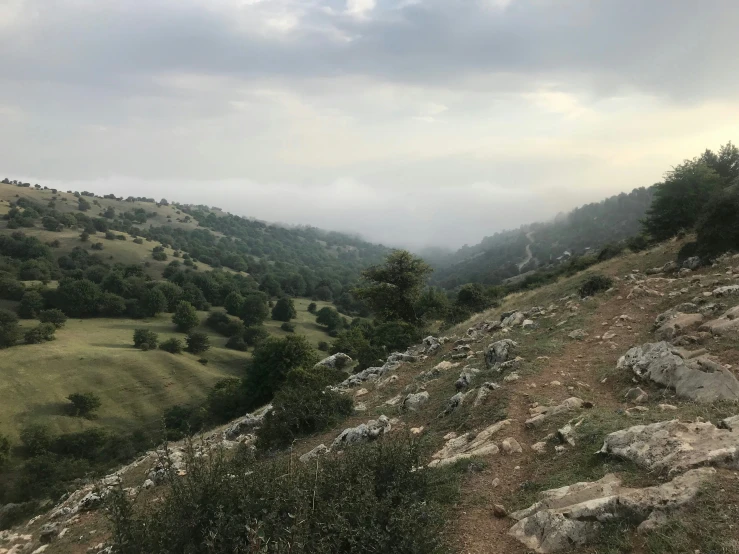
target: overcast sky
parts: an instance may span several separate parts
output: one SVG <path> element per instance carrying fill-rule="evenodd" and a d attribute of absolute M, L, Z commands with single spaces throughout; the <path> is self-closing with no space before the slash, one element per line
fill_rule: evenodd
<path fill-rule="evenodd" d="M 261 219 L 353 231 L 385 244 L 461 246 L 503 229 L 553 216 L 557 212 L 659 180 L 666 168 L 739 136 L 739 2 L 733 0 L 47 0 L 0 0 L 0 174 L 68 188 L 205 203 Z"/>

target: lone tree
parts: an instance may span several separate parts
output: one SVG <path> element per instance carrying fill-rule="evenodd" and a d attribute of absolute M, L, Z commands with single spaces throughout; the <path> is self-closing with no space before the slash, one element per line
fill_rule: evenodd
<path fill-rule="evenodd" d="M 187 347 L 187 351 L 194 354 L 199 354 L 206 351 L 210 348 L 210 340 L 207 334 L 200 332 L 192 332 L 186 337 Z"/>
<path fill-rule="evenodd" d="M 146 328 L 140 328 L 134 330 L 133 338 L 134 346 L 143 350 L 147 350 L 156 348 L 158 344 L 158 334 Z"/>
<path fill-rule="evenodd" d="M 174 315 L 172 316 L 172 320 L 177 327 L 177 330 L 181 332 L 187 333 L 200 324 L 200 320 L 194 307 L 188 301 L 180 301 L 177 306 Z"/>
<path fill-rule="evenodd" d="M 278 299 L 272 310 L 272 319 L 279 321 L 288 322 L 298 316 L 292 299 L 283 296 L 282 298 Z"/>
<path fill-rule="evenodd" d="M 101 406 L 101 399 L 91 392 L 85 393 L 76 393 L 70 394 L 67 398 L 70 402 L 69 411 L 72 416 L 89 418 L 93 417 L 93 413 Z"/>
<path fill-rule="evenodd" d="M 363 272 L 364 285 L 354 291 L 357 296 L 365 301 L 373 311 L 378 319 L 386 321 L 399 320 L 414 324 L 419 320 L 414 307 L 419 298 L 425 285 L 427 276 L 433 270 L 421 259 L 404 250 L 396 250 L 389 255 L 383 265 L 370 267 Z"/>

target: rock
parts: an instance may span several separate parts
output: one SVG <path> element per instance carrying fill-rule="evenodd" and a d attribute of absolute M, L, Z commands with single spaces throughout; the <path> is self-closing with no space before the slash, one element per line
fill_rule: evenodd
<path fill-rule="evenodd" d="M 511 420 L 503 420 L 488 427 L 473 437 L 468 432 L 461 436 L 450 438 L 446 443 L 444 447 L 433 455 L 429 467 L 442 466 L 452 464 L 458 461 L 476 456 L 490 455 L 499 453 L 499 448 L 493 441 L 494 435 L 511 424 Z"/>
<path fill-rule="evenodd" d="M 250 414 L 230 425 L 223 433 L 223 438 L 230 441 L 235 441 L 241 436 L 251 433 L 257 428 L 261 426 L 266 415 L 266 414 L 272 410 L 272 406 L 268 405 Z"/>
<path fill-rule="evenodd" d="M 503 518 L 507 517 L 508 513 L 504 506 L 500 504 L 494 504 L 493 507 L 493 515 L 498 518 Z"/>
<path fill-rule="evenodd" d="M 568 444 L 573 447 L 576 446 L 575 439 L 575 428 L 577 425 L 573 426 L 572 424 L 568 423 L 563 427 L 557 430 L 556 436 L 560 443 L 564 444 Z"/>
<path fill-rule="evenodd" d="M 503 327 L 514 327 L 522 325 L 526 318 L 525 314 L 518 311 L 511 314 L 507 317 L 501 321 Z"/>
<path fill-rule="evenodd" d="M 731 416 L 724 419 L 719 422 L 717 427 L 723 429 L 727 429 L 733 431 L 735 428 L 739 429 L 739 415 L 734 415 L 736 416 Z"/>
<path fill-rule="evenodd" d="M 441 415 L 444 416 L 449 415 L 465 402 L 466 393 L 459 392 L 452 396 L 447 403 L 447 405 Z"/>
<path fill-rule="evenodd" d="M 59 523 L 54 522 L 45 524 L 40 528 L 39 533 L 39 540 L 43 543 L 47 543 L 51 542 L 55 538 L 56 538 L 60 531 L 59 527 Z"/>
<path fill-rule="evenodd" d="M 547 419 L 557 414 L 564 413 L 585 407 L 592 406 L 577 397 L 570 397 L 558 405 L 552 406 L 538 406 L 530 410 L 532 417 L 525 422 L 525 425 L 530 428 L 537 427 L 545 423 Z"/>
<path fill-rule="evenodd" d="M 689 360 L 684 360 L 677 349 L 665 342 L 646 344 L 632 348 L 620 358 L 617 365 L 618 369 L 631 369 L 638 378 L 650 380 L 667 387 L 673 388 L 679 396 L 700 402 L 713 402 L 717 400 L 739 400 L 739 382 L 731 372 L 707 358 L 701 357 Z"/>
<path fill-rule="evenodd" d="M 679 408 L 676 406 L 670 404 L 666 404 L 662 403 L 664 404 L 659 404 L 658 406 L 661 411 L 675 411 Z"/>
<path fill-rule="evenodd" d="M 354 394 L 354 396 L 355 398 L 360 397 L 369 394 L 369 392 L 368 390 L 364 388 L 359 388 Z"/>
<path fill-rule="evenodd" d="M 300 455 L 299 460 L 303 463 L 307 463 L 324 455 L 328 453 L 329 449 L 324 444 L 320 444 L 301 456 Z"/>
<path fill-rule="evenodd" d="M 678 270 L 679 266 L 678 265 L 675 261 L 671 261 L 664 264 L 664 265 L 661 269 L 662 272 L 667 273 L 673 272 L 677 270 Z"/>
<path fill-rule="evenodd" d="M 385 373 L 396 370 L 401 365 L 400 362 L 388 362 L 380 367 L 371 367 L 350 376 L 342 382 L 332 388 L 335 390 L 345 390 L 352 387 L 357 386 L 365 382 L 376 380 L 383 376 Z"/>
<path fill-rule="evenodd" d="M 388 406 L 396 406 L 398 405 L 402 402 L 403 398 L 401 394 L 399 394 L 394 397 L 386 401 L 384 404 Z"/>
<path fill-rule="evenodd" d="M 142 488 L 145 489 L 149 489 L 154 487 L 155 485 L 155 483 L 150 479 L 146 479 L 142 485 Z"/>
<path fill-rule="evenodd" d="M 408 394 L 404 400 L 402 406 L 403 410 L 416 411 L 422 406 L 427 403 L 430 397 L 429 393 L 426 391 L 421 391 L 423 392 L 412 394 Z"/>
<path fill-rule="evenodd" d="M 103 499 L 100 495 L 93 492 L 90 492 L 82 498 L 79 504 L 79 510 L 84 511 L 91 510 L 97 508 L 101 504 Z"/>
<path fill-rule="evenodd" d="M 431 355 L 435 354 L 439 350 L 440 350 L 442 345 L 439 339 L 432 336 L 427 336 L 429 337 L 424 338 L 422 342 L 423 349 L 423 353 L 427 355 Z"/>
<path fill-rule="evenodd" d="M 588 336 L 587 332 L 581 329 L 576 329 L 568 334 L 568 337 L 575 340 L 582 340 Z"/>
<path fill-rule="evenodd" d="M 401 362 L 414 363 L 418 361 L 418 357 L 414 355 L 405 353 L 392 353 L 387 359 L 387 363 Z"/>
<path fill-rule="evenodd" d="M 701 259 L 697 256 L 687 258 L 683 263 L 681 268 L 688 268 L 686 269 L 694 270 L 698 269 L 701 265 Z"/>
<path fill-rule="evenodd" d="M 485 360 L 487 368 L 493 368 L 504 362 L 508 361 L 511 354 L 517 347 L 517 343 L 510 339 L 502 339 L 489 345 L 485 350 Z"/>
<path fill-rule="evenodd" d="M 538 454 L 544 454 L 546 451 L 547 442 L 541 441 L 531 445 L 531 449 Z"/>
<path fill-rule="evenodd" d="M 714 474 L 715 470 L 707 467 L 690 471 L 666 483 L 657 486 L 638 489 L 623 487 L 619 478 L 612 473 L 595 482 L 582 482 L 541 493 L 541 500 L 527 509 L 509 515 L 518 522 L 510 529 L 509 534 L 524 544 L 527 548 L 539 553 L 551 553 L 583 547 L 599 537 L 603 523 L 624 519 L 632 522 L 649 520 L 654 512 L 667 513 L 674 511 L 691 502 L 698 493 L 702 484 Z"/>
<path fill-rule="evenodd" d="M 530 329 L 534 328 L 535 324 L 533 320 L 529 319 L 525 319 L 522 324 L 522 328 L 525 329 Z"/>
<path fill-rule="evenodd" d="M 730 285 L 726 286 L 720 287 L 713 291 L 713 296 L 716 297 L 730 296 L 739 294 L 739 285 Z"/>
<path fill-rule="evenodd" d="M 439 363 L 432 369 L 439 371 L 439 372 L 458 367 L 461 364 L 448 361 L 443 361 Z"/>
<path fill-rule="evenodd" d="M 655 332 L 655 335 L 658 340 L 670 340 L 682 334 L 687 330 L 697 327 L 703 320 L 703 316 L 699 313 L 689 313 L 675 312 L 660 325 Z"/>
<path fill-rule="evenodd" d="M 504 377 L 503 380 L 506 382 L 511 382 L 516 381 L 520 379 L 520 375 L 516 372 L 512 372 Z"/>
<path fill-rule="evenodd" d="M 648 395 L 642 388 L 637 387 L 629 389 L 625 396 L 626 400 L 633 403 L 638 404 L 644 403 L 648 401 Z"/>
<path fill-rule="evenodd" d="M 34 550 L 31 554 L 40 554 L 46 551 L 49 547 L 49 546 L 50 545 L 46 544 L 44 545 L 43 545 Z"/>
<path fill-rule="evenodd" d="M 491 391 L 499 389 L 501 387 L 496 383 L 490 382 L 486 382 L 481 385 L 479 389 L 476 397 L 473 403 L 473 408 L 478 406 L 482 404 L 482 403 Z"/>
<path fill-rule="evenodd" d="M 651 471 L 664 471 L 671 474 L 702 466 L 713 466 L 739 469 L 739 429 L 721 429 L 708 422 L 695 422 L 689 423 L 671 420 L 647 425 L 638 425 L 607 435 L 600 453 L 613 455 L 630 460 L 638 465 Z"/>
<path fill-rule="evenodd" d="M 616 337 L 616 333 L 611 331 L 607 331 L 609 332 L 605 332 L 602 336 L 602 340 L 610 340 Z"/>
<path fill-rule="evenodd" d="M 739 305 L 725 312 L 725 313 L 718 318 L 707 322 L 703 326 L 699 327 L 701 331 L 709 332 L 714 335 L 722 336 L 720 335 L 739 334 Z"/>
<path fill-rule="evenodd" d="M 522 448 L 520 444 L 515 438 L 510 437 L 503 440 L 501 444 L 501 447 L 506 454 L 521 453 L 523 452 Z"/>
<path fill-rule="evenodd" d="M 410 433 L 413 435 L 420 435 L 424 430 L 424 426 L 420 426 L 422 427 L 415 427 L 410 429 Z"/>
<path fill-rule="evenodd" d="M 349 365 L 354 361 L 351 357 L 344 353 L 337 353 L 327 357 L 315 364 L 314 368 L 320 368 L 322 367 L 334 369 L 343 369 Z"/>
<path fill-rule="evenodd" d="M 371 441 L 390 431 L 391 427 L 389 419 L 382 414 L 377 420 L 370 420 L 365 424 L 363 423 L 355 427 L 348 428 L 341 432 L 332 443 L 331 450 L 339 449 L 351 444 Z"/>

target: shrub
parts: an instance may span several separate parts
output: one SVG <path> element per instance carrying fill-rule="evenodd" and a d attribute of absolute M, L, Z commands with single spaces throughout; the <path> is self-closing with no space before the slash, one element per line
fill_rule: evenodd
<path fill-rule="evenodd" d="M 269 337 L 269 333 L 265 327 L 260 325 L 255 325 L 244 328 L 242 335 L 245 342 L 250 346 L 255 346 Z"/>
<path fill-rule="evenodd" d="M 600 251 L 597 256 L 597 260 L 600 262 L 613 258 L 618 255 L 622 253 L 624 249 L 624 243 L 609 243 L 603 247 Z"/>
<path fill-rule="evenodd" d="M 722 191 L 709 200 L 698 221 L 697 228 L 697 250 L 702 258 L 710 260 L 724 253 L 739 249 L 739 182 Z"/>
<path fill-rule="evenodd" d="M 4 435 L 0 433 L 0 468 L 2 468 L 9 459 L 10 455 L 10 440 Z"/>
<path fill-rule="evenodd" d="M 94 412 L 101 406 L 101 402 L 100 398 L 90 391 L 86 393 L 75 393 L 71 394 L 66 398 L 70 401 L 69 410 L 70 415 L 76 417 L 83 417 L 88 418 L 92 417 Z"/>
<path fill-rule="evenodd" d="M 129 310 L 125 299 L 118 295 L 110 292 L 106 292 L 101 295 L 99 306 L 100 313 L 108 317 L 115 317 L 123 315 Z"/>
<path fill-rule="evenodd" d="M 682 246 L 678 253 L 677 258 L 679 263 L 683 262 L 687 259 L 694 256 L 698 255 L 698 242 L 689 242 Z"/>
<path fill-rule="evenodd" d="M 147 349 L 150 348 L 156 348 L 158 344 L 158 334 L 148 329 L 143 328 L 139 328 L 134 331 L 133 338 L 134 346 L 141 349 L 143 345 L 147 345 Z"/>
<path fill-rule="evenodd" d="M 99 242 L 92 244 L 91 247 L 92 250 L 103 250 L 104 248 L 103 243 Z"/>
<path fill-rule="evenodd" d="M 90 234 L 88 231 L 83 231 L 79 236 L 80 241 L 85 242 L 86 242 L 89 240 Z"/>
<path fill-rule="evenodd" d="M 244 388 L 240 379 L 231 378 L 219 381 L 208 394 L 205 402 L 205 406 L 209 416 L 214 422 L 223 422 L 228 421 L 244 414 L 247 410 L 247 401 Z"/>
<path fill-rule="evenodd" d="M 209 361 L 208 360 L 207 358 L 200 358 L 199 357 L 198 362 L 203 365 L 207 365 Z"/>
<path fill-rule="evenodd" d="M 49 451 L 53 438 L 50 429 L 46 426 L 39 424 L 31 424 L 21 430 L 20 435 L 21 443 L 24 454 L 28 456 L 35 456 L 43 453 Z"/>
<path fill-rule="evenodd" d="M 316 320 L 318 324 L 326 326 L 329 331 L 340 329 L 343 323 L 340 315 L 337 310 L 329 307 L 325 307 L 318 310 Z"/>
<path fill-rule="evenodd" d="M 325 341 L 320 341 L 317 346 L 318 350 L 320 351 L 327 352 L 329 349 L 329 344 Z"/>
<path fill-rule="evenodd" d="M 200 332 L 190 332 L 186 338 L 187 346 L 187 351 L 194 354 L 199 354 L 206 351 L 210 348 L 210 340 L 207 334 Z"/>
<path fill-rule="evenodd" d="M 13 346 L 17 343 L 21 336 L 21 329 L 18 323 L 18 318 L 16 314 L 6 309 L 0 309 L 0 349 Z"/>
<path fill-rule="evenodd" d="M 2 278 L 0 281 L 0 298 L 8 300 L 21 300 L 26 292 L 26 289 L 22 282 L 11 278 Z"/>
<path fill-rule="evenodd" d="M 57 309 L 50 309 L 41 311 L 38 316 L 40 321 L 43 323 L 50 323 L 54 325 L 57 329 L 62 328 L 65 324 L 68 318 L 61 310 Z"/>
<path fill-rule="evenodd" d="M 188 301 L 180 301 L 177 306 L 172 318 L 173 323 L 175 323 L 178 331 L 187 333 L 200 324 L 200 320 L 194 307 Z"/>
<path fill-rule="evenodd" d="M 160 261 L 165 261 L 167 260 L 167 256 L 165 252 L 153 252 L 151 257 L 155 260 Z"/>
<path fill-rule="evenodd" d="M 293 323 L 289 322 L 283 322 L 280 327 L 283 331 L 291 333 L 295 332 L 295 326 Z"/>
<path fill-rule="evenodd" d="M 173 354 L 178 354 L 182 352 L 184 348 L 184 346 L 182 342 L 176 338 L 171 338 L 166 340 L 160 344 L 159 349 L 160 349 Z"/>
<path fill-rule="evenodd" d="M 238 335 L 234 335 L 229 338 L 225 344 L 226 348 L 244 352 L 247 351 L 248 347 L 247 343 L 244 341 L 243 336 Z"/>
<path fill-rule="evenodd" d="M 307 310 L 308 312 L 314 314 L 316 313 L 317 309 L 317 304 L 314 302 L 312 302 L 308 305 Z"/>
<path fill-rule="evenodd" d="M 138 238 L 134 238 L 133 241 L 136 244 L 143 244 L 144 241 L 143 240 L 141 237 L 136 237 Z"/>
<path fill-rule="evenodd" d="M 451 551 L 445 542 L 446 503 L 456 495 L 455 474 L 447 470 L 417 470 L 425 464 L 424 451 L 418 442 L 404 438 L 348 448 L 341 456 L 329 455 L 316 464 L 296 464 L 286 457 L 260 461 L 243 451 L 229 458 L 221 453 L 211 458 L 195 456 L 193 447 L 188 447 L 185 459 L 186 478 L 177 478 L 173 469 L 168 472 L 172 486 L 163 490 L 161 502 L 139 507 L 122 489 L 112 493 L 110 508 L 113 524 L 113 547 L 118 554 L 200 552 L 289 552 L 293 554 L 333 554 L 338 552 L 412 554 L 442 554 Z M 192 545 L 210 545 L 197 548 Z"/>
<path fill-rule="evenodd" d="M 24 294 L 18 307 L 18 313 L 21 318 L 28 319 L 33 319 L 37 317 L 40 312 L 45 308 L 45 301 L 41 294 L 35 291 L 29 291 Z"/>
<path fill-rule="evenodd" d="M 640 234 L 631 237 L 626 240 L 626 246 L 633 252 L 640 252 L 648 248 L 649 244 L 649 240 L 644 234 Z"/>
<path fill-rule="evenodd" d="M 296 317 L 297 313 L 292 299 L 283 296 L 282 298 L 278 299 L 272 310 L 271 315 L 273 320 L 288 322 Z"/>
<path fill-rule="evenodd" d="M 607 290 L 612 287 L 613 281 L 611 278 L 600 274 L 590 275 L 584 282 L 583 280 L 578 290 L 581 297 L 585 297 L 592 296 L 600 292 Z"/>
<path fill-rule="evenodd" d="M 42 323 L 37 326 L 27 331 L 24 335 L 24 340 L 26 344 L 37 344 L 54 340 L 56 327 L 50 323 Z"/>

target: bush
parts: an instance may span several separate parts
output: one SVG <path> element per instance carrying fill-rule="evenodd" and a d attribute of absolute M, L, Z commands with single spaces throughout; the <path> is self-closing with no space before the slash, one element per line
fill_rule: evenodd
<path fill-rule="evenodd" d="M 103 243 L 99 242 L 92 244 L 91 247 L 92 250 L 103 250 L 104 248 L 104 247 Z"/>
<path fill-rule="evenodd" d="M 18 307 L 18 313 L 21 318 L 28 319 L 33 319 L 37 317 L 40 312 L 45 308 L 45 301 L 41 294 L 35 291 L 29 291 L 24 294 Z"/>
<path fill-rule="evenodd" d="M 298 316 L 292 299 L 283 296 L 282 298 L 278 299 L 272 310 L 271 315 L 273 320 L 288 322 Z"/>
<path fill-rule="evenodd" d="M 57 309 L 50 309 L 48 310 L 44 310 L 39 313 L 39 320 L 43 323 L 50 323 L 54 325 L 57 329 L 62 328 L 65 324 L 68 318 L 61 310 Z"/>
<path fill-rule="evenodd" d="M 255 325 L 244 328 L 242 335 L 244 340 L 249 346 L 255 346 L 265 340 L 269 337 L 269 333 L 265 327 L 260 325 Z"/>
<path fill-rule="evenodd" d="M 172 318 L 173 323 L 177 326 L 177 330 L 181 332 L 187 333 L 200 324 L 200 320 L 194 307 L 188 302 L 184 301 L 180 301 L 177 306 Z"/>
<path fill-rule="evenodd" d="M 151 257 L 155 260 L 160 261 L 165 261 L 167 260 L 167 256 L 165 252 L 153 252 Z"/>
<path fill-rule="evenodd" d="M 325 341 L 320 341 L 317 346 L 318 350 L 320 351 L 327 352 L 329 349 L 329 344 Z"/>
<path fill-rule="evenodd" d="M 24 335 L 24 340 L 26 344 L 39 344 L 45 342 L 54 340 L 56 327 L 50 323 L 42 323 L 37 326 L 27 331 Z"/>
<path fill-rule="evenodd" d="M 597 256 L 597 260 L 600 262 L 613 258 L 622 253 L 625 247 L 623 243 L 609 243 L 603 247 L 600 251 Z"/>
<path fill-rule="evenodd" d="M 0 281 L 0 298 L 8 300 L 21 300 L 26 293 L 26 289 L 22 282 L 11 278 L 2 278 Z"/>
<path fill-rule="evenodd" d="M 711 260 L 720 255 L 730 251 L 739 250 L 739 183 L 722 191 L 709 200 L 697 224 L 697 250 L 701 258 Z"/>
<path fill-rule="evenodd" d="M 133 338 L 134 346 L 138 348 L 144 349 L 142 345 L 146 345 L 146 349 L 152 348 L 156 348 L 158 344 L 158 334 L 148 329 L 143 328 L 139 328 L 134 331 Z"/>
<path fill-rule="evenodd" d="M 46 426 L 38 424 L 31 424 L 21 430 L 20 435 L 22 450 L 26 456 L 35 456 L 48 451 L 51 447 L 53 437 L 50 429 Z"/>
<path fill-rule="evenodd" d="M 88 231 L 83 231 L 79 236 L 80 241 L 85 242 L 86 242 L 89 240 L 90 234 Z"/>
<path fill-rule="evenodd" d="M 592 296 L 600 292 L 610 289 L 613 284 L 613 280 L 609 277 L 599 274 L 589 276 L 584 282 L 583 280 L 578 290 L 580 296 L 584 298 L 590 296 Z"/>
<path fill-rule="evenodd" d="M 687 242 L 679 251 L 677 257 L 678 263 L 681 263 L 690 258 L 698 255 L 698 242 Z"/>
<path fill-rule="evenodd" d="M 160 344 L 159 349 L 160 349 L 173 354 L 179 354 L 184 350 L 184 346 L 182 342 L 176 338 L 171 338 L 166 340 Z"/>
<path fill-rule="evenodd" d="M 190 332 L 186 338 L 187 346 L 187 351 L 194 354 L 199 354 L 206 351 L 210 348 L 210 340 L 207 334 L 200 332 Z"/>
<path fill-rule="evenodd" d="M 248 348 L 248 344 L 244 341 L 243 336 L 238 335 L 234 335 L 229 338 L 225 344 L 226 348 L 233 349 L 233 350 L 245 352 Z"/>
<path fill-rule="evenodd" d="M 291 333 L 295 332 L 295 324 L 294 324 L 290 322 L 283 322 L 280 327 L 283 331 Z"/>
<path fill-rule="evenodd" d="M 2 468 L 9 459 L 10 455 L 10 440 L 4 435 L 0 433 L 0 468 Z"/>
<path fill-rule="evenodd" d="M 71 416 L 78 417 L 91 418 L 96 410 L 101 406 L 101 402 L 100 398 L 90 391 L 86 393 L 75 393 L 71 394 L 66 398 L 71 402 L 68 409 Z"/>
<path fill-rule="evenodd" d="M 0 349 L 13 346 L 17 343 L 21 336 L 22 331 L 18 323 L 18 318 L 16 314 L 6 309 L 0 309 Z"/>
<path fill-rule="evenodd" d="M 136 244 L 143 244 L 144 241 L 143 240 L 141 237 L 136 237 L 138 238 L 134 238 L 133 241 Z"/>
<path fill-rule="evenodd" d="M 213 458 L 196 457 L 192 447 L 188 448 L 185 461 L 186 479 L 176 477 L 174 469 L 168 472 L 172 486 L 163 490 L 161 502 L 140 507 L 121 489 L 113 493 L 110 508 L 113 524 L 113 549 L 120 554 L 200 552 L 287 552 L 293 554 L 334 554 L 338 552 L 411 554 L 442 554 L 451 551 L 445 542 L 446 502 L 455 498 L 456 484 L 452 471 L 417 469 L 425 464 L 424 452 L 419 443 L 410 439 L 399 438 L 349 448 L 340 456 L 330 455 L 313 464 L 296 464 L 286 457 L 260 461 L 243 451 L 232 457 L 217 453 Z"/>
<path fill-rule="evenodd" d="M 314 302 L 312 302 L 308 305 L 307 310 L 308 312 L 312 314 L 315 314 L 317 310 L 317 304 Z"/>
<path fill-rule="evenodd" d="M 649 240 L 644 234 L 640 234 L 631 237 L 626 240 L 626 246 L 633 252 L 641 252 L 649 247 Z"/>
<path fill-rule="evenodd" d="M 208 394 L 205 404 L 206 409 L 210 418 L 216 422 L 225 422 L 243 415 L 247 410 L 247 400 L 244 387 L 242 385 L 242 380 L 232 378 L 219 381 Z"/>

